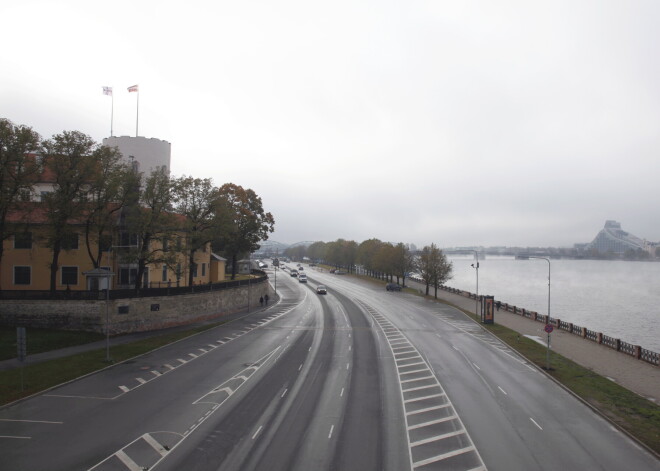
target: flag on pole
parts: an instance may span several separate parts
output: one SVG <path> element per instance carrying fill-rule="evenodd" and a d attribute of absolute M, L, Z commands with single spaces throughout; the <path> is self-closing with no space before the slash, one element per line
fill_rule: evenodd
<path fill-rule="evenodd" d="M 128 88 L 128 92 L 138 92 L 138 85 L 134 85 L 129 87 Z"/>
<path fill-rule="evenodd" d="M 104 95 L 108 95 L 112 96 L 113 95 L 112 88 L 113 87 L 103 86 L 103 93 Z"/>

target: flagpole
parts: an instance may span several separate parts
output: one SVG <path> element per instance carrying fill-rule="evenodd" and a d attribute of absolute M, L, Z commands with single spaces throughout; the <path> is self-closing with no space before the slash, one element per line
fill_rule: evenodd
<path fill-rule="evenodd" d="M 110 137 L 113 137 L 113 125 L 114 107 L 114 94 L 112 94 L 111 97 L 112 101 L 111 102 L 111 130 Z"/>
<path fill-rule="evenodd" d="M 136 137 L 138 137 L 138 131 L 139 113 L 139 90 L 138 88 L 137 95 L 137 100 L 136 119 Z"/>

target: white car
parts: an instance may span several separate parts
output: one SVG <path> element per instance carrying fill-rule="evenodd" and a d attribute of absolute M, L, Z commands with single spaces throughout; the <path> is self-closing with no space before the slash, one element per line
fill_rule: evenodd
<path fill-rule="evenodd" d="M 300 273 L 298 277 L 298 281 L 301 283 L 306 283 L 307 281 L 307 277 L 305 273 Z"/>

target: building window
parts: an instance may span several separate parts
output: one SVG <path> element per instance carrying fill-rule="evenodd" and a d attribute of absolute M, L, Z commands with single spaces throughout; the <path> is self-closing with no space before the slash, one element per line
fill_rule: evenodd
<path fill-rule="evenodd" d="M 14 285 L 31 285 L 31 266 L 14 266 Z"/>
<path fill-rule="evenodd" d="M 163 252 L 168 252 L 169 250 L 169 239 L 165 238 L 162 241 L 162 247 Z"/>
<path fill-rule="evenodd" d="M 137 268 L 120 268 L 119 273 L 119 284 L 125 286 L 134 286 L 137 276 Z"/>
<path fill-rule="evenodd" d="M 122 232 L 120 235 L 120 246 L 123 247 L 134 247 L 138 245 L 137 240 L 137 234 L 131 234 L 127 232 Z"/>
<path fill-rule="evenodd" d="M 192 263 L 192 268 L 191 266 L 192 272 L 193 279 L 197 277 L 197 265 L 196 263 Z"/>
<path fill-rule="evenodd" d="M 79 244 L 78 239 L 79 237 L 77 233 L 68 234 L 63 237 L 61 241 L 61 248 L 64 250 L 74 250 L 79 248 Z"/>
<path fill-rule="evenodd" d="M 201 265 L 202 269 L 202 277 L 205 277 L 206 275 L 206 263 L 202 263 Z"/>
<path fill-rule="evenodd" d="M 100 237 L 99 242 L 100 250 L 104 252 L 108 252 L 111 251 L 112 247 L 112 236 L 108 234 L 102 234 Z"/>
<path fill-rule="evenodd" d="M 78 267 L 64 266 L 61 269 L 61 285 L 78 285 Z"/>
<path fill-rule="evenodd" d="M 163 264 L 162 269 L 162 281 L 165 282 L 167 281 L 167 274 L 168 272 L 167 265 Z"/>
<path fill-rule="evenodd" d="M 22 232 L 15 234 L 14 239 L 14 249 L 32 249 L 32 232 Z"/>

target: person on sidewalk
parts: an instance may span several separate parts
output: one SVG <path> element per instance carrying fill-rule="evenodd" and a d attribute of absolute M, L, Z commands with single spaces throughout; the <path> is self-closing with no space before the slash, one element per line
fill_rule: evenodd
<path fill-rule="evenodd" d="M 264 297 L 265 300 L 265 304 L 268 305 L 268 303 L 269 297 L 267 293 Z"/>
<path fill-rule="evenodd" d="M 260 306 L 262 306 L 263 308 L 264 302 L 264 298 L 265 297 L 261 296 L 259 302 L 260 302 Z"/>

